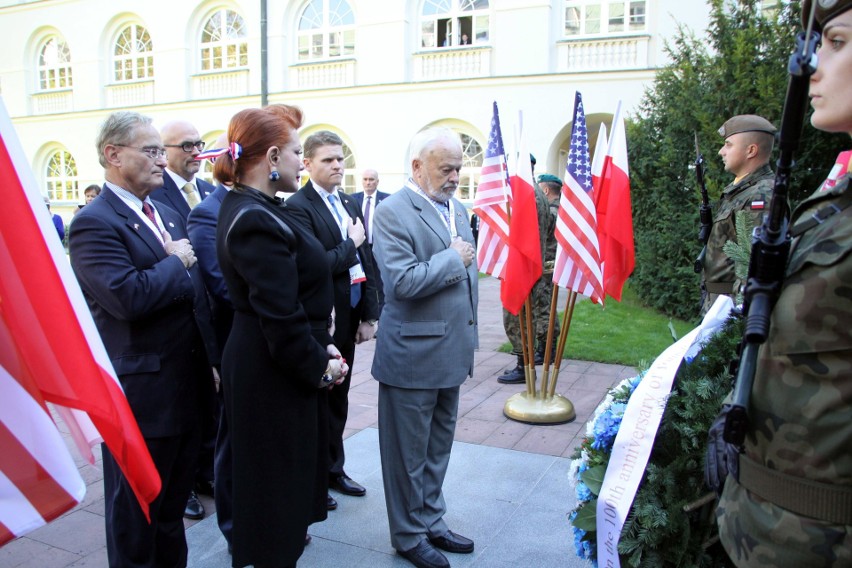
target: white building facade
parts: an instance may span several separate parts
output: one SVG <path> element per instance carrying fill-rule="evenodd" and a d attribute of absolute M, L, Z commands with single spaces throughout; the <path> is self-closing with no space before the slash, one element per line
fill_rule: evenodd
<path fill-rule="evenodd" d="M 707 25 L 707 8 L 702 0 L 286 0 L 228 0 L 131 2 L 127 0 L 0 0 L 0 92 L 42 190 L 53 201 L 53 209 L 69 219 L 87 185 L 104 181 L 93 143 L 102 120 L 114 110 L 132 109 L 152 117 L 157 127 L 177 117 L 194 123 L 208 145 L 225 129 L 231 116 L 243 108 L 260 106 L 265 91 L 268 103 L 298 104 L 306 115 L 301 139 L 320 129 L 334 130 L 345 140 L 347 157 L 346 191 L 360 191 L 360 171 L 371 167 L 380 173 L 380 190 L 395 191 L 407 177 L 408 142 L 415 133 L 430 125 L 447 125 L 461 134 L 466 153 L 460 197 L 468 203 L 473 196 L 491 121 L 492 101 L 498 102 L 506 151 L 513 149 L 521 112 L 528 145 L 537 158 L 536 173 L 564 172 L 575 90 L 582 92 L 590 135 L 596 136 L 600 122 L 609 123 L 620 99 L 627 112 L 635 110 L 656 69 L 665 63 L 664 44 L 681 24 L 700 34 Z"/>

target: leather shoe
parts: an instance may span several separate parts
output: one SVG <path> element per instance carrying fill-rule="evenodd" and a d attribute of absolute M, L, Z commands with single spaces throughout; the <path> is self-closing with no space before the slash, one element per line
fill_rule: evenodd
<path fill-rule="evenodd" d="M 449 568 L 450 564 L 446 557 L 440 551 L 436 550 L 428 540 L 424 539 L 414 548 L 405 551 L 397 550 L 398 554 L 413 564 L 418 568 Z"/>
<path fill-rule="evenodd" d="M 429 541 L 435 546 L 446 551 L 456 553 L 471 553 L 474 549 L 474 543 L 472 540 L 448 530 L 442 535 L 435 537 L 429 537 Z"/>
<path fill-rule="evenodd" d="M 364 496 L 367 490 L 344 473 L 334 477 L 330 478 L 329 483 L 330 488 L 334 489 L 346 495 L 355 496 Z"/>
<path fill-rule="evenodd" d="M 332 496 L 328 495 L 327 498 L 327 510 L 334 510 L 338 507 L 338 503 L 337 502 Z"/>
<path fill-rule="evenodd" d="M 504 384 L 521 384 L 526 382 L 524 368 L 520 366 L 516 366 L 516 367 L 506 372 L 497 379 L 498 382 Z"/>
<path fill-rule="evenodd" d="M 204 508 L 195 491 L 191 491 L 185 508 L 184 517 L 188 519 L 196 520 L 204 518 L 205 512 Z"/>

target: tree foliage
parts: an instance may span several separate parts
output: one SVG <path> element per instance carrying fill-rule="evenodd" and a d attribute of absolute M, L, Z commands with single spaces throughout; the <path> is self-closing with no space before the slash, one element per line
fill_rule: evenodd
<path fill-rule="evenodd" d="M 653 85 L 647 89 L 637 115 L 629 124 L 630 166 L 636 252 L 635 287 L 644 303 L 682 319 L 696 319 L 699 309 L 699 276 L 693 272 L 693 261 L 701 250 L 698 241 L 700 195 L 692 167 L 695 157 L 693 133 L 697 133 L 706 166 L 706 185 L 713 201 L 731 180 L 716 152 L 723 142 L 717 131 L 724 121 L 737 114 L 760 114 L 779 127 L 788 81 L 787 64 L 799 27 L 799 2 L 790 3 L 774 13 L 761 12 L 759 0 L 709 0 L 710 22 L 705 37 L 699 38 L 683 26 L 665 48 L 671 63 L 658 71 Z M 807 124 L 804 128 L 792 177 L 790 197 L 794 203 L 808 195 L 825 178 L 838 152 L 848 143 L 848 136 L 823 134 Z"/>

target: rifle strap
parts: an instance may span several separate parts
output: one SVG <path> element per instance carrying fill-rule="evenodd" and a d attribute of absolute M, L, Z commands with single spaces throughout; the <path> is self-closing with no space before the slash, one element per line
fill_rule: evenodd
<path fill-rule="evenodd" d="M 795 476 L 765 467 L 743 454 L 739 455 L 739 482 L 745 489 L 761 498 L 793 513 L 835 524 L 852 525 L 852 485 L 836 485 Z"/>
<path fill-rule="evenodd" d="M 852 205 L 852 189 L 847 187 L 847 190 L 842 194 L 837 202 L 822 207 L 816 211 L 808 218 L 798 222 L 793 227 L 790 235 L 794 238 L 822 223 L 834 214 L 839 213 L 851 205 Z"/>

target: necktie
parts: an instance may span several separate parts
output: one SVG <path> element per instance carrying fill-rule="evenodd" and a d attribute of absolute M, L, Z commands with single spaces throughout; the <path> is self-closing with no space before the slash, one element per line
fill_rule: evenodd
<path fill-rule="evenodd" d="M 367 196 L 366 199 L 367 199 L 366 206 L 364 213 L 364 221 L 365 231 L 368 239 L 368 243 L 372 245 L 372 240 L 370 232 L 371 205 L 371 196 Z"/>
<path fill-rule="evenodd" d="M 360 300 L 361 296 L 361 288 L 360 283 L 351 283 L 350 300 L 350 305 L 354 308 Z M 337 208 L 337 203 L 338 199 L 336 195 L 330 194 L 328 197 L 329 202 L 342 230 L 343 230 L 343 220 Z M 357 250 L 356 255 L 357 257 Z"/>
<path fill-rule="evenodd" d="M 199 204 L 200 200 L 196 192 L 194 184 L 190 183 L 186 183 L 182 188 L 182 190 L 186 195 L 187 199 L 190 209 L 192 209 Z"/>
<path fill-rule="evenodd" d="M 143 202 L 142 208 L 147 217 L 153 222 L 158 231 L 162 232 L 162 231 L 156 219 L 153 207 L 147 202 Z"/>

